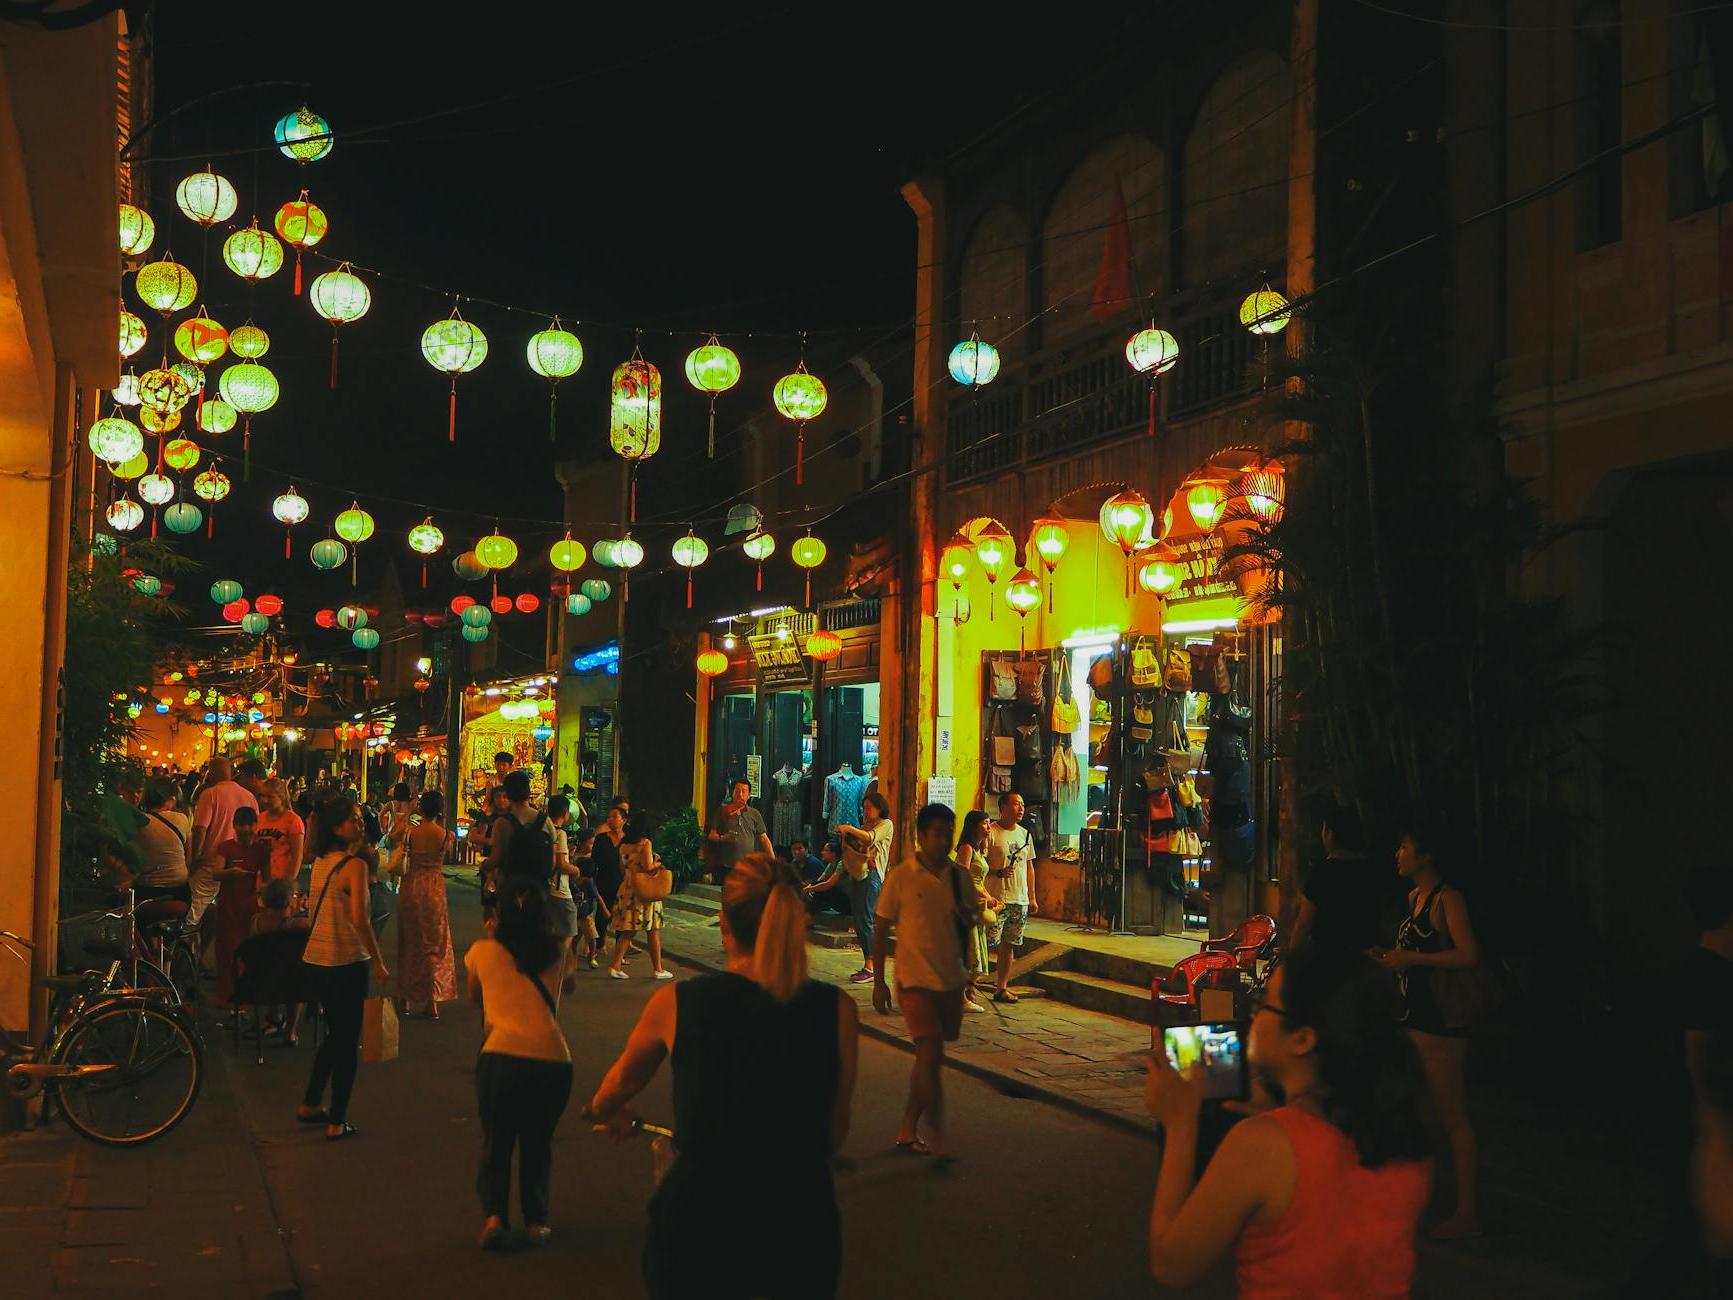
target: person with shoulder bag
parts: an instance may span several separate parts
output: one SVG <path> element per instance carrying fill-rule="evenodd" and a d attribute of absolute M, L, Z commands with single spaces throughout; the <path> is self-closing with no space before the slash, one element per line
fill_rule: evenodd
<path fill-rule="evenodd" d="M 1455 1210 L 1433 1230 L 1433 1237 L 1448 1239 L 1478 1235 L 1480 1228 L 1477 1206 L 1477 1140 L 1466 1109 L 1465 1078 L 1467 1037 L 1479 1015 L 1476 985 L 1480 951 L 1463 895 L 1448 885 L 1436 860 L 1434 839 L 1412 828 L 1403 834 L 1396 857 L 1398 871 L 1413 887 L 1409 895 L 1409 912 L 1398 930 L 1395 949 L 1374 949 L 1372 954 L 1385 969 L 1395 974 L 1401 991 L 1405 1024 L 1421 1059 L 1436 1114 L 1449 1140 L 1456 1192 Z"/>
<path fill-rule="evenodd" d="M 354 1135 L 356 1130 L 347 1120 L 347 1110 L 357 1071 L 364 1009 L 368 994 L 369 970 L 381 983 L 389 975 L 369 914 L 368 864 L 356 851 L 365 841 L 365 825 L 353 801 L 339 796 L 319 807 L 311 889 L 315 901 L 303 961 L 327 1020 L 327 1031 L 313 1063 L 309 1081 L 295 1119 L 302 1123 L 325 1123 L 327 1141 L 337 1141 Z M 330 1089 L 330 1106 L 321 1106 L 328 1084 Z"/>
<path fill-rule="evenodd" d="M 649 831 L 640 818 L 634 817 L 628 825 L 619 847 L 623 877 L 613 915 L 613 930 L 616 936 L 615 956 L 608 969 L 609 978 L 620 980 L 630 978 L 622 967 L 635 932 L 643 932 L 651 959 L 653 978 L 659 981 L 671 980 L 675 976 L 663 966 L 661 938 L 664 901 L 671 891 L 672 874 L 656 855 Z"/>

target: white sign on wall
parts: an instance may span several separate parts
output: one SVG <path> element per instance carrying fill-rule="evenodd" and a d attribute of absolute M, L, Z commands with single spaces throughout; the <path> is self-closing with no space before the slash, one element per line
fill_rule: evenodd
<path fill-rule="evenodd" d="M 928 778 L 927 782 L 926 801 L 930 803 L 941 804 L 956 811 L 956 781 L 954 777 L 936 775 Z"/>
<path fill-rule="evenodd" d="M 746 776 L 750 785 L 751 797 L 756 798 L 761 797 L 762 789 L 762 776 L 763 756 L 758 754 L 751 754 L 746 756 Z"/>

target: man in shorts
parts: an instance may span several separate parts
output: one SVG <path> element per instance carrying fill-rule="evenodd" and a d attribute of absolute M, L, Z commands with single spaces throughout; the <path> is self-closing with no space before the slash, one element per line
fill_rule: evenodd
<path fill-rule="evenodd" d="M 892 1011 L 892 997 L 885 978 L 892 926 L 896 935 L 896 995 L 916 1050 L 909 1095 L 894 1146 L 899 1153 L 933 1157 L 948 1164 L 954 1158 L 944 1126 L 942 1083 L 944 1043 L 959 1038 L 968 973 L 963 942 L 965 928 L 978 922 L 975 891 L 951 858 L 956 828 L 955 813 L 945 805 L 929 804 L 916 815 L 916 852 L 891 870 L 878 897 L 873 939 L 874 1007 L 883 1015 Z M 927 1138 L 920 1136 L 923 1119 Z"/>
<path fill-rule="evenodd" d="M 1001 797 L 998 820 L 989 826 L 987 848 L 989 890 L 1002 900 L 998 920 L 988 928 L 988 946 L 997 953 L 995 1003 L 1015 1003 L 1020 999 L 1008 988 L 1014 951 L 1022 945 L 1025 917 L 1036 912 L 1033 888 L 1034 841 L 1032 833 L 1021 824 L 1026 811 L 1023 798 L 1014 791 Z"/>

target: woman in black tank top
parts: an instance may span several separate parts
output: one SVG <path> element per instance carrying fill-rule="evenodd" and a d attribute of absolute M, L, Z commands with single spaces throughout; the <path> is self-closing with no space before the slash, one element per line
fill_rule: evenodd
<path fill-rule="evenodd" d="M 652 1299 L 681 1298 L 800 1300 L 835 1295 L 841 1264 L 840 1222 L 829 1163 L 847 1133 L 856 1066 L 858 1017 L 853 1000 L 841 990 L 805 979 L 805 910 L 794 868 L 756 853 L 738 861 L 724 885 L 722 923 L 729 970 L 658 990 L 591 1103 L 588 1115 L 619 1138 L 630 1134 L 632 1117 L 624 1107 L 650 1080 L 666 1055 L 672 1058 L 676 1159 L 650 1202 L 650 1226 L 644 1254 L 645 1280 Z M 761 1237 L 765 1222 L 778 1223 L 774 1243 Z"/>

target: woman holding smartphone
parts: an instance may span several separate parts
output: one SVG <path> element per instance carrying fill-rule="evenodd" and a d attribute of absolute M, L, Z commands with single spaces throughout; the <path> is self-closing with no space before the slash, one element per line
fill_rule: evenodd
<path fill-rule="evenodd" d="M 1314 947 L 1298 950 L 1269 978 L 1249 1026 L 1248 1059 L 1261 1084 L 1285 1103 L 1231 1128 L 1195 1186 L 1197 1138 L 1204 1083 L 1201 1070 L 1173 1071 L 1160 1051 L 1151 1058 L 1146 1096 L 1149 1113 L 1162 1124 L 1164 1140 L 1149 1230 L 1150 1268 L 1157 1282 L 1178 1287 L 1200 1280 L 1228 1248 L 1234 1247 L 1241 1298 L 1304 1295 L 1319 1300 L 1383 1300 L 1409 1296 L 1414 1270 L 1414 1233 L 1429 1196 L 1430 1144 L 1422 1113 L 1425 1084 L 1416 1052 L 1401 1028 L 1391 983 L 1375 963 L 1362 954 Z"/>

